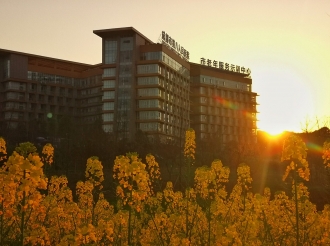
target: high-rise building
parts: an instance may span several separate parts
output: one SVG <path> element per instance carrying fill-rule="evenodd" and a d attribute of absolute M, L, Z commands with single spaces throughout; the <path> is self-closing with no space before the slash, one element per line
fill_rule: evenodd
<path fill-rule="evenodd" d="M 158 139 L 163 142 L 178 143 L 184 136 L 184 131 L 191 126 L 196 130 L 198 139 L 206 139 L 212 136 L 220 136 L 223 143 L 233 140 L 253 141 L 256 129 L 256 93 L 251 92 L 252 81 L 247 73 L 227 68 L 225 64 L 222 70 L 203 60 L 201 65 L 189 62 L 189 53 L 164 31 L 158 44 L 153 42 L 132 27 L 93 31 L 102 39 L 102 63 L 94 65 L 68 61 L 8 50 L 0 49 L 0 126 L 2 131 L 28 125 L 32 122 L 46 120 L 47 118 L 60 119 L 65 116 L 71 117 L 84 124 L 101 121 L 104 132 L 112 133 L 116 140 L 125 139 L 133 141 L 138 130 L 146 132 L 151 139 Z"/>
<path fill-rule="evenodd" d="M 158 137 L 160 141 L 177 141 L 180 137 L 184 135 L 184 131 L 189 125 L 189 62 L 186 61 L 173 51 L 167 48 L 165 45 L 154 43 L 133 28 L 117 28 L 119 29 L 98 30 L 93 32 L 102 38 L 102 64 L 103 73 L 102 77 L 103 87 L 103 127 L 105 131 L 113 132 L 120 139 L 124 138 L 132 140 L 137 130 L 141 130 L 147 132 L 151 138 Z"/>
<path fill-rule="evenodd" d="M 250 71 L 242 67 L 226 63 L 215 61 L 210 61 L 206 64 L 205 59 L 201 58 L 201 64 L 190 63 L 191 89 L 190 99 L 191 103 L 191 112 L 190 116 L 191 122 L 191 126 L 196 132 L 196 138 L 202 140 L 208 140 L 213 139 L 219 144 L 224 144 L 231 141 L 241 142 L 245 143 L 250 142 L 256 142 L 256 132 L 257 128 L 256 123 L 256 116 L 257 112 L 256 107 L 256 99 L 257 93 L 251 92 L 252 82 L 250 75 Z"/>

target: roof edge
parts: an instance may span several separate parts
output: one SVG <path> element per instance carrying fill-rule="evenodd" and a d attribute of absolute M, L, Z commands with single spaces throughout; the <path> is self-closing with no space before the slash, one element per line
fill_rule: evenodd
<path fill-rule="evenodd" d="M 153 44 L 155 43 L 140 32 L 133 27 L 122 27 L 120 28 L 115 28 L 105 29 L 93 30 L 93 33 L 102 38 L 104 38 L 108 36 L 107 34 L 111 33 L 120 32 L 134 32 L 151 43 Z"/>
<path fill-rule="evenodd" d="M 44 56 L 32 54 L 30 53 L 26 53 L 18 51 L 3 49 L 0 48 L 0 56 L 3 53 L 13 54 L 20 55 L 28 56 L 29 57 L 34 58 L 49 59 L 54 61 L 70 63 L 75 65 L 88 66 L 96 66 L 102 63 L 92 64 L 82 63 L 73 61 L 56 58 Z"/>

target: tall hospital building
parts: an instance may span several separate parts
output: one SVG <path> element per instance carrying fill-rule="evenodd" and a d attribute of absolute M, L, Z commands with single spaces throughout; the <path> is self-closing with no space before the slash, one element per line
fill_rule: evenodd
<path fill-rule="evenodd" d="M 175 142 L 184 137 L 184 131 L 190 127 L 195 130 L 197 139 L 205 140 L 216 137 L 223 143 L 231 141 L 256 142 L 256 93 L 252 92 L 252 81 L 249 70 L 239 66 L 218 61 L 201 58 L 200 64 L 189 62 L 190 53 L 164 31 L 158 43 L 153 42 L 132 27 L 93 31 L 102 39 L 102 63 L 93 65 L 63 60 L 8 50 L 0 49 L 0 130 L 13 129 L 35 120 L 44 121 L 48 118 L 59 119 L 64 116 L 72 117 L 82 124 L 89 124 L 101 119 L 104 131 L 114 134 L 117 139 L 134 140 L 137 131 L 142 130 L 152 139 L 156 138 L 164 142 L 168 141 Z"/>

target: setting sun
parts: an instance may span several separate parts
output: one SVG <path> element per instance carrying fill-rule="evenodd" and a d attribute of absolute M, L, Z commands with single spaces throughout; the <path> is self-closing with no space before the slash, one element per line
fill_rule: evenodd
<path fill-rule="evenodd" d="M 265 129 L 265 131 L 268 135 L 272 137 L 276 137 L 280 135 L 285 131 L 278 129 L 273 128 L 275 129 L 268 130 L 266 131 Z"/>

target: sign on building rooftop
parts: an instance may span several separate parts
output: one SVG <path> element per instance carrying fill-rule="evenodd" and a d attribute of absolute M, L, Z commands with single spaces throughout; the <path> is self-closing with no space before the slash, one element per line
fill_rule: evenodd
<path fill-rule="evenodd" d="M 189 52 L 182 46 L 176 42 L 174 38 L 170 36 L 164 31 L 162 31 L 162 43 L 167 46 L 170 50 L 172 50 L 182 58 L 186 60 L 187 61 L 189 61 Z"/>
<path fill-rule="evenodd" d="M 245 68 L 245 67 L 232 64 L 226 63 L 219 61 L 213 60 L 213 61 L 209 59 L 201 58 L 201 65 L 203 65 L 221 69 L 221 70 L 225 70 L 233 72 L 242 74 L 249 75 L 251 74 L 251 70 L 249 68 Z"/>

